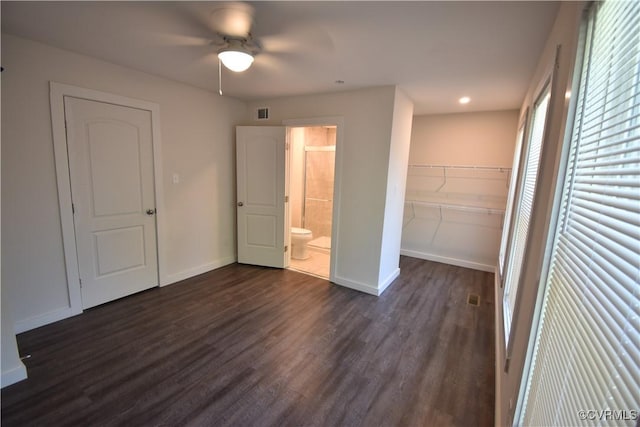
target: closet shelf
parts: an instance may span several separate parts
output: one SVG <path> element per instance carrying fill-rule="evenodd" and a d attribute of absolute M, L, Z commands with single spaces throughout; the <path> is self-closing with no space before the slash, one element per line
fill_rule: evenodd
<path fill-rule="evenodd" d="M 476 170 L 496 171 L 501 172 L 509 172 L 513 169 L 509 167 L 489 166 L 484 166 L 462 165 L 446 165 L 424 164 L 409 164 L 408 167 L 421 168 L 428 168 L 451 169 Z"/>
<path fill-rule="evenodd" d="M 412 205 L 412 207 L 417 206 L 421 206 L 453 210 L 475 213 L 479 213 L 491 215 L 504 215 L 505 209 L 487 207 L 479 206 L 465 205 L 446 203 L 430 201 L 416 200 L 411 200 L 409 199 L 404 202 Z"/>
<path fill-rule="evenodd" d="M 503 209 L 506 204 L 506 199 L 511 173 L 511 168 L 486 166 L 441 165 L 428 164 L 411 164 L 408 172 L 407 181 L 406 199 L 415 201 L 436 203 L 446 205 L 462 205 L 474 208 L 478 207 L 493 209 Z"/>

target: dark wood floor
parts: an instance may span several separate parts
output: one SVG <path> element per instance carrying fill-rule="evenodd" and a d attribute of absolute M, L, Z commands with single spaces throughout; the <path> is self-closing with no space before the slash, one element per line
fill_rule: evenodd
<path fill-rule="evenodd" d="M 493 425 L 494 373 L 493 274 L 403 257 L 400 276 L 381 297 L 366 295 L 297 272 L 234 264 L 169 287 L 155 289 L 86 311 L 82 314 L 17 336 L 21 355 L 31 354 L 25 361 L 30 378 L 2 390 L 2 426 L 60 425 L 195 426 L 394 426 Z M 480 306 L 467 305 L 467 293 L 480 294 Z"/>

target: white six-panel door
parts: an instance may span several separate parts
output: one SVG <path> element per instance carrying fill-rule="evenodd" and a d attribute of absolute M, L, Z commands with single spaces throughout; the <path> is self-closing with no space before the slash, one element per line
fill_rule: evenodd
<path fill-rule="evenodd" d="M 150 111 L 65 96 L 65 113 L 71 187 L 74 210 L 74 223 L 83 308 L 89 308 L 158 285 L 152 134 Z"/>
<path fill-rule="evenodd" d="M 286 184 L 286 127 L 240 126 L 236 128 L 237 156 L 237 200 L 238 262 L 249 264 L 283 268 L 288 266 L 287 240 L 285 196 Z"/>

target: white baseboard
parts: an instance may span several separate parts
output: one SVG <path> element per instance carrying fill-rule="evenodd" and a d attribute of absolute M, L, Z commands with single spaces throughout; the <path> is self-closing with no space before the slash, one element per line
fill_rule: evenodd
<path fill-rule="evenodd" d="M 386 289 L 400 274 L 400 268 L 397 268 L 379 285 L 378 290 L 378 295 L 381 295 Z"/>
<path fill-rule="evenodd" d="M 377 287 L 366 284 L 359 282 L 343 278 L 344 277 L 335 276 L 331 281 L 336 284 L 342 286 L 376 296 L 379 296 L 379 291 Z"/>
<path fill-rule="evenodd" d="M 494 272 L 495 266 L 476 262 L 474 261 L 448 257 L 411 250 L 401 249 L 400 254 L 411 257 L 416 258 L 437 262 L 458 266 L 483 271 Z"/>
<path fill-rule="evenodd" d="M 15 321 L 14 330 L 16 334 L 31 330 L 51 323 L 71 317 L 79 313 L 74 312 L 71 307 L 64 308 L 46 313 L 29 318 Z"/>
<path fill-rule="evenodd" d="M 172 274 L 168 274 L 164 280 L 161 280 L 160 286 L 165 286 L 190 278 L 216 269 L 230 264 L 236 261 L 235 255 L 230 257 L 220 258 L 209 263 L 176 273 Z"/>
<path fill-rule="evenodd" d="M 378 287 L 348 279 L 338 276 L 334 277 L 331 281 L 336 284 L 366 293 L 371 295 L 380 296 L 389 285 L 399 276 L 400 272 L 400 268 L 396 268 L 384 281 L 382 281 Z"/>
<path fill-rule="evenodd" d="M 20 360 L 18 365 L 6 371 L 2 371 L 0 382 L 1 380 L 1 387 L 3 388 L 23 380 L 27 378 L 27 372 L 26 368 Z"/>
<path fill-rule="evenodd" d="M 17 334 L 28 331 L 54 322 L 68 318 L 81 313 L 82 311 L 75 313 L 71 307 L 67 307 L 25 319 L 15 321 L 14 331 Z M 222 258 L 194 268 L 166 276 L 165 280 L 160 280 L 160 286 L 165 286 L 224 266 L 235 262 L 235 257 L 230 257 Z"/>

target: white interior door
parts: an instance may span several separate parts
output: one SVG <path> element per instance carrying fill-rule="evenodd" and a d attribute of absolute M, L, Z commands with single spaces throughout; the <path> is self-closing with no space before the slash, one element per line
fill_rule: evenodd
<path fill-rule="evenodd" d="M 67 139 L 77 252 L 83 308 L 89 308 L 158 285 L 153 158 L 151 119 L 151 112 L 134 108 L 65 96 L 65 117 L 67 125 Z"/>
<path fill-rule="evenodd" d="M 238 262 L 249 264 L 283 268 L 288 266 L 288 231 L 285 225 L 287 220 L 285 202 L 287 169 L 286 148 L 286 127 L 238 126 L 236 130 L 237 158 L 237 202 Z"/>

